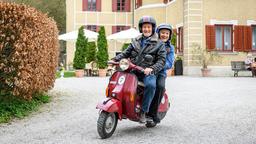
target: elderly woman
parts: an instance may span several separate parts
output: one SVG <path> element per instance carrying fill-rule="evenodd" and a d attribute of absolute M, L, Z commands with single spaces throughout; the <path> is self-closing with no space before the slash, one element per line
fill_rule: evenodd
<path fill-rule="evenodd" d="M 254 61 L 251 53 L 248 53 L 245 61 L 246 69 L 251 71 L 252 73 L 252 77 L 256 76 L 256 59 L 255 57 Z"/>

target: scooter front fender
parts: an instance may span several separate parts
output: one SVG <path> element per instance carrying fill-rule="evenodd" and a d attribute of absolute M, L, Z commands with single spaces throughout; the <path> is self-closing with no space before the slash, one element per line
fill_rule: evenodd
<path fill-rule="evenodd" d="M 104 102 L 98 103 L 97 107 L 96 105 L 96 109 L 98 109 L 103 110 L 110 113 L 115 112 L 119 113 L 118 114 L 119 119 L 121 120 L 122 118 L 122 106 L 120 101 L 116 99 L 112 98 L 107 98 L 102 101 Z"/>

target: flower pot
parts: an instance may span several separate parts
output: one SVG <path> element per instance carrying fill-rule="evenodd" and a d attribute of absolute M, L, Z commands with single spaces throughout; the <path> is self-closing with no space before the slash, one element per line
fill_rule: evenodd
<path fill-rule="evenodd" d="M 79 70 L 75 70 L 75 76 L 79 78 L 83 77 L 84 75 L 84 70 L 82 69 L 77 69 Z"/>
<path fill-rule="evenodd" d="M 210 74 L 211 70 L 207 68 L 202 68 L 201 70 L 203 78 L 204 77 L 206 77 L 210 76 Z"/>
<path fill-rule="evenodd" d="M 99 77 L 106 77 L 107 71 L 106 69 L 99 69 Z"/>
<path fill-rule="evenodd" d="M 176 60 L 174 64 L 174 69 L 175 67 L 174 71 L 175 75 L 183 75 L 183 67 L 182 60 Z"/>

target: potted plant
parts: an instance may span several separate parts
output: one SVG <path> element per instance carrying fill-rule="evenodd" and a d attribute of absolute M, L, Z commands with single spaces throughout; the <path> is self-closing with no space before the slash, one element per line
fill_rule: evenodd
<path fill-rule="evenodd" d="M 105 29 L 102 25 L 102 27 L 100 27 L 99 34 L 97 42 L 98 50 L 96 55 L 97 59 L 97 62 L 99 70 L 99 76 L 102 77 L 106 76 L 107 70 L 106 71 L 107 66 L 107 62 L 109 57 L 108 52 L 108 47 L 105 33 Z"/>
<path fill-rule="evenodd" d="M 84 35 L 84 30 L 83 26 L 79 28 L 78 39 L 77 37 L 76 46 L 75 54 L 73 62 L 73 67 L 75 70 L 76 77 L 83 77 L 84 75 L 84 71 L 86 58 L 87 44 L 88 40 Z"/>
<path fill-rule="evenodd" d="M 92 74 L 92 64 L 95 63 L 96 59 L 96 46 L 95 42 L 88 42 L 87 47 L 86 64 L 87 62 L 86 66 L 86 70 L 87 76 L 91 76 Z"/>
<path fill-rule="evenodd" d="M 192 59 L 196 61 L 195 62 L 201 65 L 202 66 L 201 69 L 202 76 L 205 77 L 210 76 L 211 69 L 208 68 L 208 65 L 214 62 L 216 62 L 216 63 L 221 61 L 222 57 L 217 53 L 213 51 L 211 52 L 207 51 L 207 49 L 205 49 L 201 48 L 201 46 L 197 44 L 193 44 L 192 46 L 193 48 L 192 52 L 193 56 Z"/>

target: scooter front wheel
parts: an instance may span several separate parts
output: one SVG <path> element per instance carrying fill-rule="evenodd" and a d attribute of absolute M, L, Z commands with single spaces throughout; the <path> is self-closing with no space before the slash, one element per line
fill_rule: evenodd
<path fill-rule="evenodd" d="M 99 116 L 97 123 L 97 129 L 98 133 L 102 139 L 108 138 L 111 137 L 115 130 L 117 125 L 118 119 L 116 114 L 114 113 L 109 113 L 105 111 L 102 111 Z"/>

